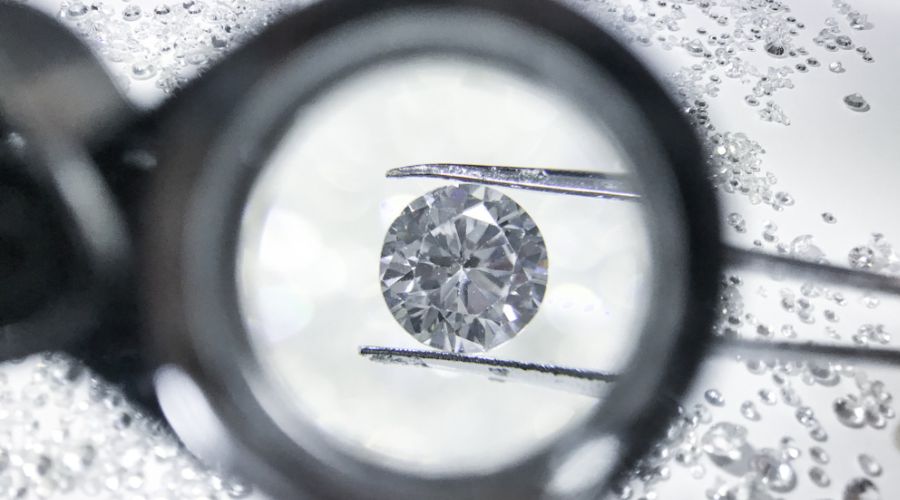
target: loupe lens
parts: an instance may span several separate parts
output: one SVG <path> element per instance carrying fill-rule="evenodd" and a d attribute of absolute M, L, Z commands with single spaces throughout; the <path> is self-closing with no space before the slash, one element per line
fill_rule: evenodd
<path fill-rule="evenodd" d="M 242 309 L 255 354 L 266 374 L 296 410 L 342 446 L 368 460 L 427 475 L 471 474 L 500 469 L 547 444 L 568 424 L 579 421 L 603 399 L 514 381 L 498 384 L 481 375 L 376 363 L 358 354 L 361 346 L 450 351 L 514 361 L 606 372 L 623 371 L 641 335 L 650 279 L 650 229 L 640 203 L 422 178 L 385 178 L 388 169 L 421 163 L 452 162 L 564 169 L 634 176 L 631 160 L 617 146 L 614 136 L 553 87 L 492 62 L 459 55 L 437 54 L 394 59 L 364 69 L 337 81 L 299 109 L 273 151 L 247 201 L 242 224 L 237 267 Z"/>

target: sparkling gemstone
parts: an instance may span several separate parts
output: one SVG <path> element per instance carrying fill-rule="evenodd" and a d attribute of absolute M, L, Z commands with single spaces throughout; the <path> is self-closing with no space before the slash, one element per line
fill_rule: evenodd
<path fill-rule="evenodd" d="M 832 386 L 837 385 L 840 381 L 840 376 L 839 374 L 832 364 L 825 362 L 823 363 L 811 362 L 808 367 L 808 373 L 811 375 L 813 382 L 817 383 L 824 386 Z"/>
<path fill-rule="evenodd" d="M 732 463 L 741 460 L 746 444 L 747 429 L 742 426 L 726 422 L 721 422 L 712 426 L 701 438 L 701 448 L 706 453 L 714 460 L 722 464 Z"/>
<path fill-rule="evenodd" d="M 776 392 L 766 389 L 761 389 L 758 393 L 760 398 L 765 404 L 770 405 L 775 405 L 778 401 Z"/>
<path fill-rule="evenodd" d="M 840 47 L 844 49 L 851 49 L 854 45 L 852 40 L 849 36 L 845 35 L 838 35 L 834 40 L 836 44 Z"/>
<path fill-rule="evenodd" d="M 817 246 L 813 242 L 813 235 L 800 235 L 791 242 L 790 249 L 790 254 L 804 260 L 815 261 L 821 261 L 824 257 L 824 252 Z"/>
<path fill-rule="evenodd" d="M 816 463 L 824 465 L 829 463 L 830 459 L 828 454 L 822 447 L 815 446 L 810 449 L 810 456 Z"/>
<path fill-rule="evenodd" d="M 123 19 L 127 21 L 134 21 L 140 18 L 142 14 L 142 10 L 140 6 L 132 4 L 126 7 L 123 11 Z"/>
<path fill-rule="evenodd" d="M 810 469 L 809 474 L 810 479 L 818 486 L 822 487 L 826 487 L 830 486 L 831 482 L 830 478 L 825 470 L 818 466 L 815 466 Z"/>
<path fill-rule="evenodd" d="M 875 477 L 880 476 L 883 470 L 880 464 L 872 456 L 865 454 L 861 454 L 858 458 L 859 464 L 864 473 L 870 476 Z"/>
<path fill-rule="evenodd" d="M 812 439 L 816 441 L 821 442 L 827 441 L 828 435 L 826 431 L 821 427 L 815 427 L 809 431 L 809 435 Z"/>
<path fill-rule="evenodd" d="M 875 252 L 867 246 L 857 246 L 850 251 L 848 258 L 851 266 L 858 269 L 868 269 L 874 266 L 875 260 Z"/>
<path fill-rule="evenodd" d="M 799 407 L 795 412 L 795 416 L 798 422 L 806 427 L 812 427 L 815 423 L 815 417 L 814 412 L 811 408 L 807 406 Z"/>
<path fill-rule="evenodd" d="M 846 106 L 851 110 L 861 112 L 865 112 L 870 110 L 870 105 L 863 96 L 857 93 L 856 93 L 845 96 L 843 100 Z"/>
<path fill-rule="evenodd" d="M 495 347 L 513 338 L 537 313 L 546 288 L 548 259 L 544 240 L 534 221 L 515 201 L 497 191 L 483 186 L 463 185 L 438 188 L 413 201 L 389 227 L 382 252 L 380 271 L 382 292 L 389 309 L 397 320 L 414 338 L 429 346 L 453 352 L 481 352 Z"/>
<path fill-rule="evenodd" d="M 758 475 L 761 482 L 773 491 L 781 493 L 789 492 L 794 489 L 797 483 L 796 473 L 790 463 L 783 458 L 780 454 L 773 450 L 766 449 L 757 454 L 753 459 L 751 465 L 753 469 Z"/>
<path fill-rule="evenodd" d="M 704 394 L 706 401 L 710 404 L 716 406 L 724 406 L 725 402 L 723 395 L 719 391 L 715 389 L 708 389 Z"/>
<path fill-rule="evenodd" d="M 857 428 L 862 427 L 865 423 L 865 409 L 856 402 L 848 398 L 841 397 L 837 399 L 833 405 L 834 412 L 840 422 L 845 425 L 852 428 Z"/>
<path fill-rule="evenodd" d="M 772 56 L 780 58 L 786 56 L 786 48 L 782 43 L 775 41 L 765 44 L 765 51 Z"/>
<path fill-rule="evenodd" d="M 740 411 L 743 416 L 749 420 L 756 421 L 760 419 L 761 417 L 756 407 L 752 401 L 746 401 L 741 404 Z"/>

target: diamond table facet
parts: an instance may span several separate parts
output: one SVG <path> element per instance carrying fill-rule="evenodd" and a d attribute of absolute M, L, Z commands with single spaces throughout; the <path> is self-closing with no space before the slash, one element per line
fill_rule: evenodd
<path fill-rule="evenodd" d="M 381 287 L 386 303 L 396 319 L 414 338 L 431 347 L 454 352 L 484 352 L 512 339 L 537 313 L 546 288 L 548 259 L 543 237 L 534 221 L 515 201 L 496 190 L 482 186 L 464 184 L 436 189 L 411 202 L 389 228 L 382 251 L 380 270 Z"/>

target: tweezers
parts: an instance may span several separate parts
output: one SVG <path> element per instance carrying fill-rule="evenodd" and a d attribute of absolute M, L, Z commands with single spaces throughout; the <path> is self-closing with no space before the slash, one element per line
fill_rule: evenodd
<path fill-rule="evenodd" d="M 559 194 L 639 202 L 641 197 L 626 176 L 593 172 L 553 169 L 542 169 L 501 166 L 438 163 L 414 165 L 389 170 L 385 176 L 392 178 L 418 177 L 443 179 Z M 552 365 L 528 363 L 437 351 L 367 346 L 360 349 L 360 355 L 376 362 L 400 364 L 478 374 L 494 380 L 517 382 L 543 386 L 599 398 L 606 390 L 606 385 L 616 380 L 616 374 Z M 833 285 L 900 296 L 900 281 L 893 277 L 739 248 L 723 244 L 726 267 L 766 272 Z M 744 339 L 731 339 L 715 337 L 711 352 L 720 355 L 789 361 L 855 361 L 876 364 L 900 366 L 900 350 L 851 346 L 813 342 L 779 342 Z"/>

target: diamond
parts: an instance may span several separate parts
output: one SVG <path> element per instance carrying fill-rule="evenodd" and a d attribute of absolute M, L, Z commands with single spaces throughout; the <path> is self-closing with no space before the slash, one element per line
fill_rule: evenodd
<path fill-rule="evenodd" d="M 387 305 L 396 319 L 414 338 L 431 347 L 454 352 L 484 352 L 512 339 L 537 313 L 546 288 L 548 259 L 543 237 L 532 218 L 515 201 L 495 190 L 482 186 L 465 184 L 436 189 L 411 202 L 389 228 L 382 251 L 380 270 L 381 287 Z"/>
<path fill-rule="evenodd" d="M 861 112 L 865 112 L 870 111 L 871 107 L 864 97 L 857 93 L 856 93 L 845 96 L 843 100 L 846 106 L 850 109 L 854 111 Z"/>

